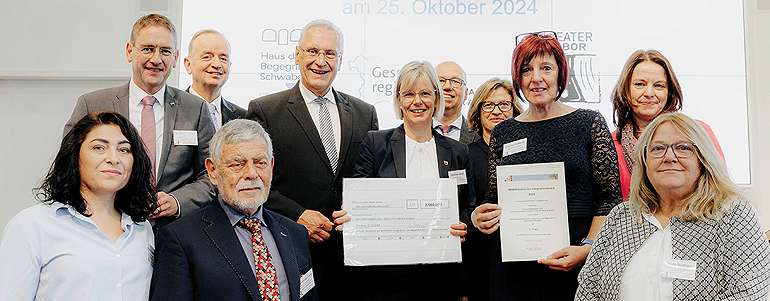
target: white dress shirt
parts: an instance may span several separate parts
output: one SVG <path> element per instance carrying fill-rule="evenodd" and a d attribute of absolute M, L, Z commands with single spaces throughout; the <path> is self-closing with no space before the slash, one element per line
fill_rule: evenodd
<path fill-rule="evenodd" d="M 439 178 L 437 153 L 435 141 L 433 137 L 429 140 L 423 143 L 418 142 L 405 135 L 406 141 L 406 178 Z"/>
<path fill-rule="evenodd" d="M 329 111 L 333 130 L 334 132 L 335 144 L 338 156 L 340 156 L 341 130 L 339 114 L 336 103 L 336 99 L 331 89 L 330 88 L 326 95 L 322 96 L 327 99 L 326 105 Z M 319 114 L 320 110 L 320 105 L 314 102 L 317 97 L 318 97 L 301 83 L 298 83 L 301 94 L 305 102 L 310 115 L 320 136 L 324 136 L 320 131 L 320 118 Z"/>
<path fill-rule="evenodd" d="M 155 168 L 156 182 L 159 177 L 159 165 L 163 148 L 164 128 L 164 109 L 166 85 L 164 85 L 159 91 L 152 95 L 156 98 L 156 102 L 153 104 L 153 108 L 156 128 L 155 133 L 156 137 Z M 149 95 L 136 85 L 132 79 L 129 88 L 129 119 L 136 129 L 138 133 L 141 133 L 141 117 L 143 106 L 142 99 Z"/>
<path fill-rule="evenodd" d="M 150 224 L 146 221 L 137 223 L 124 213 L 121 217 L 121 226 L 124 232 L 114 242 L 99 230 L 93 221 L 79 213 L 70 206 L 55 202 L 51 204 L 39 204 L 25 209 L 12 218 L 5 229 L 0 246 L 0 300 L 148 300 L 150 284 L 153 270 L 154 237 Z"/>
<path fill-rule="evenodd" d="M 618 300 L 652 300 L 669 301 L 673 300 L 673 278 L 661 277 L 661 270 L 664 259 L 672 259 L 672 236 L 670 227 L 663 228 L 660 222 L 653 215 L 646 213 L 642 213 L 644 218 L 658 229 L 647 238 L 628 263 L 623 273 L 620 284 Z"/>
<path fill-rule="evenodd" d="M 449 131 L 449 133 L 445 136 L 451 138 L 457 141 L 459 141 L 461 133 L 462 123 L 462 119 L 463 121 L 462 115 L 459 115 L 450 125 L 452 126 Z M 433 126 L 436 131 L 443 135 L 443 131 L 440 128 L 443 124 L 438 121 L 439 120 L 434 119 L 433 122 Z"/>

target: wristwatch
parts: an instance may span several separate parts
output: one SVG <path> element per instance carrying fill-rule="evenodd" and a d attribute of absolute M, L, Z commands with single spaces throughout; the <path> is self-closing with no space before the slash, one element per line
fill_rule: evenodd
<path fill-rule="evenodd" d="M 582 246 L 586 244 L 591 245 L 591 247 L 594 243 L 594 240 L 586 238 L 585 238 L 581 241 L 580 246 Z"/>

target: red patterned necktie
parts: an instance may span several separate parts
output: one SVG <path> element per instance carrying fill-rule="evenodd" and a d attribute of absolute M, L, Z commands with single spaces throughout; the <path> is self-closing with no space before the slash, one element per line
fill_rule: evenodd
<path fill-rule="evenodd" d="M 279 288 L 277 282 L 277 274 L 267 247 L 263 240 L 259 220 L 258 218 L 246 218 L 244 217 L 236 224 L 248 230 L 252 233 L 252 247 L 254 255 L 256 268 L 257 280 L 261 296 L 263 301 L 280 301 Z"/>
<path fill-rule="evenodd" d="M 444 136 L 447 136 L 452 128 L 452 125 L 443 125 L 439 126 Z"/>

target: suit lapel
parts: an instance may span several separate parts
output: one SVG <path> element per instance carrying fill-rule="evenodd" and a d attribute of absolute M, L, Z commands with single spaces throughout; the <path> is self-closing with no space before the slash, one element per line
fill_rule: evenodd
<path fill-rule="evenodd" d="M 209 225 L 204 227 L 204 231 L 237 275 L 251 296 L 253 300 L 260 300 L 259 288 L 250 266 L 250 262 L 246 260 L 246 257 L 233 228 L 223 209 L 219 204 L 216 198 L 207 208 L 201 219 L 204 223 L 209 223 Z"/>
<path fill-rule="evenodd" d="M 290 239 L 286 233 L 289 233 L 288 229 L 284 226 L 270 212 L 263 209 L 263 215 L 278 248 L 290 288 L 290 292 L 293 300 L 299 300 L 300 288 L 300 284 L 298 281 L 300 278 L 300 270 L 294 248 Z"/>
<path fill-rule="evenodd" d="M 302 84 L 298 82 L 293 89 L 293 94 L 287 101 L 287 108 L 297 121 L 307 136 L 317 153 L 322 158 L 331 173 L 331 165 L 317 129 L 314 123 L 303 98 L 299 90 L 299 85 Z"/>
<path fill-rule="evenodd" d="M 113 111 L 117 112 L 129 119 L 129 96 L 130 80 L 129 83 L 125 85 L 125 88 L 119 90 L 116 95 L 116 99 L 113 103 Z"/>
<path fill-rule="evenodd" d="M 448 172 L 451 166 L 453 166 L 452 157 L 452 152 L 451 147 L 447 139 L 453 139 L 438 135 L 435 131 L 433 132 L 436 145 L 437 157 L 438 165 L 439 177 L 444 178 L 448 178 Z"/>
<path fill-rule="evenodd" d="M 404 128 L 403 124 L 396 129 L 391 137 L 390 143 L 391 145 L 393 160 L 396 171 L 396 176 L 399 178 L 406 178 L 406 154 L 405 145 L 406 141 Z"/>
<path fill-rule="evenodd" d="M 231 104 L 222 97 L 221 102 L 222 124 L 223 125 L 229 121 L 232 120 L 235 113 L 235 111 Z"/>
<path fill-rule="evenodd" d="M 341 135 L 340 136 L 340 147 L 338 151 L 338 162 L 347 162 L 344 160 L 352 138 L 352 130 L 353 120 L 350 105 L 348 99 L 333 89 L 339 114 Z M 338 163 L 337 173 L 340 174 L 341 167 Z"/>
<path fill-rule="evenodd" d="M 159 164 L 158 165 L 158 169 L 157 184 L 162 180 L 163 172 L 162 172 L 165 168 L 172 145 L 173 131 L 178 110 L 177 95 L 169 86 L 166 85 L 164 105 L 164 123 L 162 151 Z"/>

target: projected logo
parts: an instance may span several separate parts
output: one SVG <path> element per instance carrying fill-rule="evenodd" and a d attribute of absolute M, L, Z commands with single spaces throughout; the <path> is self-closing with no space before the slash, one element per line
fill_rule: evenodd
<path fill-rule="evenodd" d="M 560 101 L 567 102 L 600 103 L 601 99 L 600 78 L 598 71 L 594 70 L 593 63 L 596 58 L 596 54 L 566 54 L 569 70 L 569 77 L 566 89 L 561 96 Z"/>
<path fill-rule="evenodd" d="M 262 31 L 262 42 L 271 43 L 276 43 L 279 45 L 289 45 L 289 43 L 294 43 L 298 42 L 301 34 L 301 29 L 293 29 L 290 31 L 287 29 L 271 29 L 269 28 Z"/>

